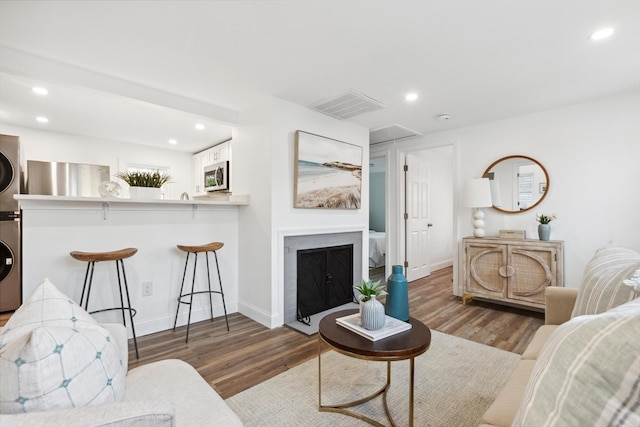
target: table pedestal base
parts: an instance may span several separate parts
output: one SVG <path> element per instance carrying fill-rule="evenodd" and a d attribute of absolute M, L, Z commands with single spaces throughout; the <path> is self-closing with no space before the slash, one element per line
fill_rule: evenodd
<path fill-rule="evenodd" d="M 318 356 L 319 402 L 318 409 L 321 412 L 332 412 L 339 413 L 353 417 L 366 422 L 377 427 L 386 427 L 385 425 L 362 414 L 352 411 L 346 408 L 351 408 L 372 400 L 382 395 L 385 413 L 392 427 L 396 427 L 396 424 L 392 417 L 388 407 L 387 398 L 387 393 L 390 387 L 391 381 L 391 361 L 387 361 L 387 375 L 386 384 L 381 388 L 372 394 L 363 398 L 349 402 L 332 405 L 322 405 L 322 371 L 321 352 Z M 413 427 L 414 399 L 414 358 L 410 358 L 409 413 L 409 426 Z"/>

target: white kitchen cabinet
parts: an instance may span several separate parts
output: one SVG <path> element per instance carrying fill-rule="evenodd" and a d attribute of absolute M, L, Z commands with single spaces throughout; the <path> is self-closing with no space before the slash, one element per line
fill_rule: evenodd
<path fill-rule="evenodd" d="M 229 153 L 230 145 L 229 141 L 222 143 L 213 147 L 208 150 L 211 150 L 209 154 L 209 160 L 210 164 L 221 162 L 229 160 Z"/>
<path fill-rule="evenodd" d="M 204 167 L 208 165 L 231 160 L 231 141 L 226 141 L 193 155 L 192 165 L 193 171 L 193 195 L 201 195 L 206 194 L 204 187 Z"/>
<path fill-rule="evenodd" d="M 541 310 L 545 309 L 545 288 L 549 286 L 563 286 L 563 241 L 543 241 L 527 239 L 473 238 L 463 238 L 464 260 L 464 289 L 463 302 L 472 296 L 510 305 L 517 305 Z"/>

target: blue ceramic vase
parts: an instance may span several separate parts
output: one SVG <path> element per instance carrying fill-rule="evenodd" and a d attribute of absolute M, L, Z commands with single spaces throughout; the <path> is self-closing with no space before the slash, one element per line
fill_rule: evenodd
<path fill-rule="evenodd" d="M 549 224 L 540 224 L 538 225 L 538 229 L 539 239 L 542 241 L 548 241 L 550 238 L 550 233 L 551 229 Z"/>
<path fill-rule="evenodd" d="M 392 268 L 392 273 L 387 280 L 387 292 L 385 312 L 388 315 L 403 321 L 409 321 L 408 288 L 407 280 L 403 273 L 403 267 L 400 265 L 394 265 Z"/>

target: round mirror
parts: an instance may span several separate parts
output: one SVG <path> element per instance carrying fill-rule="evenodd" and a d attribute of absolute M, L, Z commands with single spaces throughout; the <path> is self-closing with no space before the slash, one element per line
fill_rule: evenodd
<path fill-rule="evenodd" d="M 528 211 L 538 205 L 545 197 L 549 188 L 549 177 L 545 168 L 536 160 L 526 156 L 515 155 L 502 158 L 491 164 L 484 173 L 482 177 L 490 179 L 493 208 L 504 213 L 516 213 Z"/>

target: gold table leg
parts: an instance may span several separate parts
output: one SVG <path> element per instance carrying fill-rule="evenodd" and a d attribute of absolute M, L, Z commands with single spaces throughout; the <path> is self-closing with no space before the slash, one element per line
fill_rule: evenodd
<path fill-rule="evenodd" d="M 322 356 L 322 343 L 320 341 L 318 356 L 318 408 L 319 412 L 332 412 L 344 414 L 361 420 L 378 427 L 386 427 L 385 425 L 364 415 L 347 409 L 361 404 L 382 395 L 385 413 L 392 427 L 396 427 L 396 424 L 391 415 L 387 401 L 387 393 L 390 387 L 391 379 L 391 361 L 387 361 L 387 377 L 386 384 L 374 393 L 370 395 L 354 401 L 332 405 L 322 405 L 322 364 L 321 360 Z M 409 411 L 409 426 L 413 427 L 414 405 L 414 370 L 415 372 L 414 358 L 410 357 Z"/>

